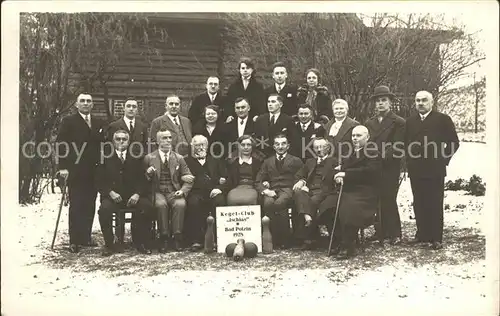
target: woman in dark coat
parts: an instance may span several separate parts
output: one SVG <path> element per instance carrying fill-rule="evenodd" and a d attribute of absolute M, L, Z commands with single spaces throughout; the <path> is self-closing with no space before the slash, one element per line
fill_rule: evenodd
<path fill-rule="evenodd" d="M 299 87 L 297 95 L 298 104 L 306 103 L 313 108 L 315 120 L 319 122 L 326 123 L 333 117 L 332 104 L 332 100 L 327 88 L 319 83 L 321 77 L 318 69 L 313 68 L 306 70 L 306 83 L 300 87 Z"/>
<path fill-rule="evenodd" d="M 208 154 L 216 158 L 221 158 L 224 154 L 224 127 L 222 122 L 218 120 L 219 114 L 219 109 L 217 105 L 209 105 L 204 108 L 203 115 L 205 117 L 193 126 L 193 135 L 201 135 L 205 136 L 208 140 Z"/>
<path fill-rule="evenodd" d="M 258 193 L 255 187 L 255 179 L 263 161 L 264 160 L 262 154 L 255 149 L 255 142 L 251 136 L 247 135 L 243 135 L 237 139 L 239 147 L 235 155 L 231 155 L 228 161 L 228 178 L 227 187 L 229 191 L 227 197 L 227 206 L 242 205 L 257 205 L 259 201 L 258 197 Z"/>
<path fill-rule="evenodd" d="M 243 57 L 239 60 L 238 67 L 238 78 L 228 88 L 224 110 L 224 117 L 228 123 L 235 118 L 234 105 L 235 100 L 239 97 L 243 97 L 248 100 L 251 108 L 249 114 L 252 119 L 261 114 L 267 113 L 267 101 L 263 85 L 255 78 L 256 74 L 254 63 L 250 58 Z M 232 120 L 228 118 L 232 116 Z"/>

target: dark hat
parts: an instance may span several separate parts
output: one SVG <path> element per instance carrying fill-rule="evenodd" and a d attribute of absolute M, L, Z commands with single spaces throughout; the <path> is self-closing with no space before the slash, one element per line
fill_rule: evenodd
<path fill-rule="evenodd" d="M 389 87 L 382 85 L 383 86 L 379 86 L 375 87 L 373 95 L 369 98 L 371 99 L 375 99 L 373 98 L 384 96 L 388 96 L 392 98 L 393 98 L 397 97 L 391 92 L 390 91 Z"/>

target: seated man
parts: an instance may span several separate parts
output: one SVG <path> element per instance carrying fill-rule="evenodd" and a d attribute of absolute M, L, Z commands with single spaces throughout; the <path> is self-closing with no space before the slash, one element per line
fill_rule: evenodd
<path fill-rule="evenodd" d="M 219 159 L 214 158 L 210 155 L 207 156 L 208 146 L 208 139 L 202 135 L 195 135 L 191 141 L 191 155 L 185 159 L 190 170 L 195 177 L 193 185 L 187 200 L 187 210 L 185 224 L 185 236 L 188 241 L 192 243 L 191 250 L 196 251 L 200 250 L 204 241 L 204 236 L 207 224 L 206 220 L 209 215 L 215 217 L 215 207 L 225 205 L 225 196 L 227 172 L 223 161 Z M 214 235 L 216 233 L 214 228 Z"/>
<path fill-rule="evenodd" d="M 186 199 L 192 187 L 192 183 L 194 179 L 184 159 L 181 155 L 172 151 L 172 133 L 166 128 L 161 128 L 156 135 L 156 139 L 158 143 L 158 150 L 146 155 L 144 162 L 147 180 L 153 182 L 152 186 L 153 190 L 152 195 L 155 206 L 158 212 L 158 222 L 160 233 L 161 244 L 159 248 L 159 253 L 165 253 L 169 248 L 169 239 L 172 232 L 174 237 L 174 250 L 179 251 L 182 244 L 182 238 L 184 219 L 184 214 L 186 206 Z M 171 214 L 172 228 L 169 224 L 169 218 Z"/>
<path fill-rule="evenodd" d="M 151 243 L 149 230 L 153 219 L 152 214 L 152 206 L 150 202 L 146 197 L 146 180 L 142 170 L 141 161 L 129 153 L 129 143 L 130 137 L 127 131 L 123 130 L 118 130 L 112 135 L 113 143 L 113 147 L 111 153 L 107 153 L 103 163 L 99 165 L 96 180 L 96 185 L 100 194 L 101 199 L 101 203 L 99 211 L 99 220 L 105 243 L 102 254 L 104 256 L 108 256 L 118 250 L 114 245 L 114 238 L 112 228 L 112 214 L 121 208 L 132 207 L 141 210 L 135 217 L 136 228 L 133 237 L 136 242 L 138 251 L 147 254 L 151 254 Z"/>
<path fill-rule="evenodd" d="M 294 180 L 294 176 L 303 164 L 300 158 L 287 154 L 289 147 L 288 138 L 283 134 L 279 134 L 274 137 L 274 149 L 277 155 L 268 158 L 264 161 L 256 178 L 257 191 L 263 196 L 262 207 L 264 215 L 270 217 L 270 227 L 275 247 L 283 249 L 288 248 L 290 244 L 290 230 L 288 210 L 292 203 L 293 199 L 293 193 L 292 188 Z"/>
<path fill-rule="evenodd" d="M 312 158 L 308 159 L 301 169 L 296 173 L 295 178 L 297 181 L 293 187 L 294 195 L 294 199 L 298 215 L 297 220 L 293 223 L 298 226 L 293 228 L 298 240 L 302 242 L 302 249 L 312 249 L 317 229 L 317 224 L 327 209 L 331 209 L 336 202 L 337 197 L 335 191 L 333 180 L 333 169 L 335 165 L 335 158 L 329 155 L 330 149 L 329 143 L 323 138 L 315 138 L 313 141 L 313 148 L 317 158 Z"/>
<path fill-rule="evenodd" d="M 359 125 L 354 128 L 352 132 L 352 142 L 354 147 L 350 155 L 343 160 L 343 164 L 334 168 L 338 171 L 333 178 L 338 183 L 343 183 L 343 191 L 340 202 L 338 218 L 335 231 L 335 236 L 340 238 L 340 244 L 339 252 L 336 251 L 339 259 L 346 259 L 355 255 L 355 242 L 358 230 L 372 224 L 377 213 L 379 203 L 379 194 L 377 186 L 380 177 L 381 167 L 381 161 L 376 147 L 371 147 L 365 146 L 369 138 L 369 134 L 368 130 L 365 126 Z"/>

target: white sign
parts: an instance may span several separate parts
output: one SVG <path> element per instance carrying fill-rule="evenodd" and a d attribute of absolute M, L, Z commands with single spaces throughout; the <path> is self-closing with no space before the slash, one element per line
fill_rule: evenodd
<path fill-rule="evenodd" d="M 261 212 L 260 205 L 250 205 L 246 206 L 229 206 L 217 207 L 216 209 L 217 253 L 225 253 L 226 246 L 231 243 L 236 243 L 238 239 L 243 238 L 247 242 L 252 242 L 256 244 L 258 248 L 258 253 L 262 252 Z"/>

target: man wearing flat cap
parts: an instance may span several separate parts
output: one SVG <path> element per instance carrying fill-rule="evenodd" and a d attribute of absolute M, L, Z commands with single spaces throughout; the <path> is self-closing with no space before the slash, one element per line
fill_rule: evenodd
<path fill-rule="evenodd" d="M 397 202 L 397 197 L 399 186 L 399 180 L 401 164 L 401 160 L 404 154 L 404 146 L 405 120 L 391 111 L 392 102 L 394 102 L 395 96 L 387 86 L 379 86 L 374 89 L 374 92 L 370 99 L 375 105 L 375 116 L 369 119 L 365 124 L 369 131 L 370 137 L 370 142 L 376 144 L 381 156 L 382 163 L 381 182 L 379 187 L 380 193 L 380 209 L 376 234 L 372 239 L 384 240 L 388 239 L 390 244 L 401 244 L 401 225 Z"/>

